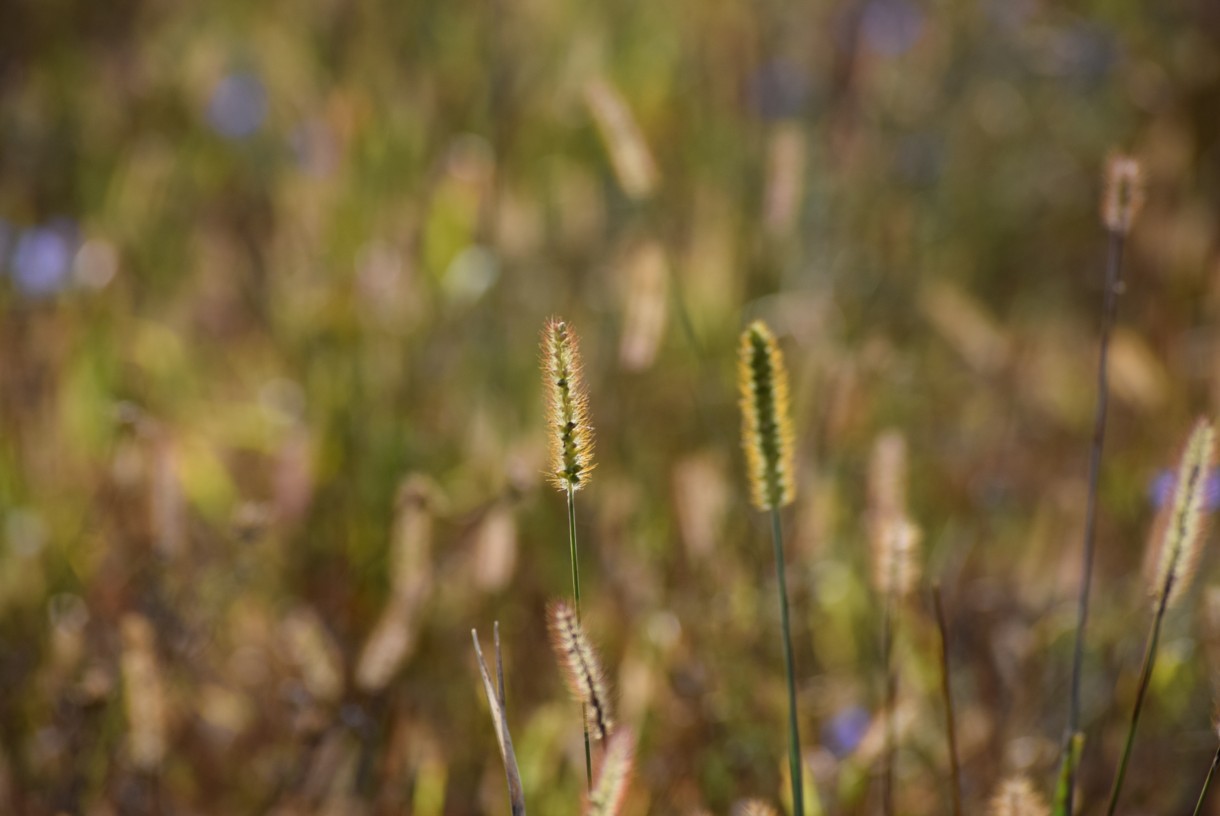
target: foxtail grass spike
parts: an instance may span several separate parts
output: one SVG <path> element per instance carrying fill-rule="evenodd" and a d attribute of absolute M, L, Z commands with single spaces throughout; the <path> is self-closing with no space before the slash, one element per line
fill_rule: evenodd
<path fill-rule="evenodd" d="M 1214 457 L 1214 430 L 1208 421 L 1199 419 L 1185 446 L 1177 472 L 1172 498 L 1161 511 L 1154 533 L 1154 544 L 1157 548 L 1156 566 L 1151 589 L 1152 598 L 1159 604 L 1164 594 L 1166 606 L 1171 607 L 1186 591 L 1197 569 L 1206 527 L 1207 484 Z"/>
<path fill-rule="evenodd" d="M 778 816 L 777 810 L 769 804 L 759 799 L 749 799 L 738 802 L 734 805 L 731 811 L 731 816 Z"/>
<path fill-rule="evenodd" d="M 559 490 L 574 492 L 586 485 L 593 466 L 593 435 L 588 416 L 587 395 L 583 380 L 578 339 L 568 323 L 559 319 L 551 319 L 545 326 L 542 341 L 542 370 L 547 403 L 547 421 L 551 462 L 550 479 Z"/>
<path fill-rule="evenodd" d="M 1107 812 L 1111 816 L 1116 812 L 1141 713 L 1155 663 L 1162 626 L 1167 608 L 1184 594 L 1196 568 L 1204 535 L 1207 483 L 1214 455 L 1214 432 L 1210 423 L 1201 418 L 1196 424 L 1183 450 L 1171 500 L 1162 511 L 1154 528 L 1152 547 L 1157 547 L 1152 595 L 1155 601 L 1155 611 L 1146 647 L 1134 704 L 1124 745 L 1111 791 Z"/>
<path fill-rule="evenodd" d="M 892 518 L 905 516 L 906 512 L 907 472 L 907 448 L 905 439 L 901 432 L 891 429 L 881 433 L 874 443 L 870 461 L 868 477 L 868 509 L 871 523 L 877 524 Z"/>
<path fill-rule="evenodd" d="M 1143 204 L 1144 198 L 1144 187 L 1142 169 L 1138 160 L 1130 156 L 1114 152 L 1108 159 L 1104 179 L 1104 188 L 1101 203 L 1101 215 L 1103 223 L 1111 233 L 1127 235 Z"/>
<path fill-rule="evenodd" d="M 604 672 L 596 652 L 583 630 L 572 607 L 562 601 L 554 601 L 548 607 L 547 618 L 551 644 L 570 690 L 591 714 L 590 723 L 592 736 L 601 740 L 606 740 L 613 728 L 613 724 Z"/>
<path fill-rule="evenodd" d="M 1049 816 L 1049 810 L 1028 779 L 1022 776 L 1017 776 L 1004 781 L 990 802 L 988 816 Z"/>
<path fill-rule="evenodd" d="M 590 794 L 585 812 L 586 816 L 617 816 L 621 809 L 630 781 L 634 766 L 635 738 L 627 727 L 616 731 L 608 742 L 596 782 Z"/>
<path fill-rule="evenodd" d="M 743 418 L 743 446 L 747 463 L 752 502 L 757 509 L 770 510 L 785 506 L 794 499 L 794 433 L 789 414 L 789 391 L 788 378 L 782 355 L 772 332 L 762 321 L 754 321 L 741 335 L 739 354 L 739 375 L 740 401 Z"/>
<path fill-rule="evenodd" d="M 923 533 L 917 525 L 905 518 L 892 518 L 880 522 L 873 538 L 874 584 L 879 594 L 888 600 L 897 601 L 910 595 L 919 579 L 920 567 L 918 550 Z"/>

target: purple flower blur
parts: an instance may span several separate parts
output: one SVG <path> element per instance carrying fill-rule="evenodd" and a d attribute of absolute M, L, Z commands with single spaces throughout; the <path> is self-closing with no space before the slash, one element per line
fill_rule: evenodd
<path fill-rule="evenodd" d="M 23 294 L 32 297 L 45 297 L 55 294 L 70 282 L 70 275 L 77 242 L 76 228 L 70 221 L 58 219 L 45 225 L 31 228 L 22 232 L 17 239 L 12 257 L 11 272 L 14 283 Z"/>
<path fill-rule="evenodd" d="M 1162 508 L 1171 498 L 1176 482 L 1176 473 L 1169 469 L 1162 469 L 1150 480 L 1147 490 L 1148 498 L 1156 509 Z M 1207 510 L 1212 511 L 1220 508 L 1220 468 L 1214 468 L 1209 475 L 1206 486 L 1205 505 Z"/>
<path fill-rule="evenodd" d="M 222 78 L 213 91 L 207 110 L 207 121 L 218 134 L 230 139 L 242 139 L 253 135 L 261 126 L 265 118 L 267 109 L 267 95 L 262 81 L 256 74 L 249 72 L 234 72 Z"/>
<path fill-rule="evenodd" d="M 871 0 L 864 9 L 861 19 L 861 38 L 866 47 L 878 54 L 891 57 L 900 55 L 910 49 L 918 40 L 923 28 L 923 15 L 917 6 L 905 0 Z"/>
<path fill-rule="evenodd" d="M 871 717 L 868 711 L 858 706 L 851 706 L 837 713 L 822 729 L 822 742 L 838 759 L 846 756 L 856 749 L 866 733 L 871 721 Z"/>

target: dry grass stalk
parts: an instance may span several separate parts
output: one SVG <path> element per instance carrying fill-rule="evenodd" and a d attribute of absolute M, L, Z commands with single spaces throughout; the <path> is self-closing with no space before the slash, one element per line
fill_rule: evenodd
<path fill-rule="evenodd" d="M 583 381 L 578 339 L 567 322 L 553 318 L 545 325 L 542 343 L 542 364 L 544 387 L 547 398 L 547 419 L 551 461 L 551 482 L 562 491 L 576 491 L 585 485 L 593 466 L 593 435 L 588 416 L 587 395 Z"/>
<path fill-rule="evenodd" d="M 583 630 L 572 607 L 562 601 L 554 601 L 548 607 L 547 615 L 551 644 L 564 675 L 566 683 L 573 694 L 591 713 L 589 725 L 591 737 L 605 741 L 613 728 L 613 724 L 604 672 L 597 654 Z"/>
<path fill-rule="evenodd" d="M 586 816 L 616 816 L 620 811 L 628 789 L 634 766 L 635 737 L 629 729 L 623 728 L 616 731 L 608 743 L 596 782 L 589 796 L 585 812 Z"/>
<path fill-rule="evenodd" d="M 471 632 L 481 677 L 489 704 L 496 732 L 497 740 L 506 774 L 512 816 L 526 816 L 525 803 L 521 779 L 506 718 L 506 705 L 503 676 L 503 666 L 497 621 L 494 628 L 496 656 L 496 680 L 494 684 L 484 659 L 476 630 Z"/>
<path fill-rule="evenodd" d="M 743 418 L 743 447 L 746 457 L 752 503 L 758 510 L 771 510 L 791 504 L 795 495 L 794 450 L 795 437 L 790 417 L 788 377 L 782 354 L 770 329 L 761 321 L 754 321 L 741 335 L 738 364 L 740 401 Z"/>

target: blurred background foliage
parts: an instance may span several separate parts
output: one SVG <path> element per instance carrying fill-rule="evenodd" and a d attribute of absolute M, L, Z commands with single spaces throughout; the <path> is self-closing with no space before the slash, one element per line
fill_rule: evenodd
<path fill-rule="evenodd" d="M 1085 677 L 1084 802 L 1094 812 L 1111 779 L 1149 614 L 1139 570 L 1158 481 L 1195 415 L 1215 413 L 1220 172 L 1220 7 L 1209 0 L 1054 2 L 1043 0 L 906 0 L 523 2 L 8 0 L 0 8 L 0 799 L 12 813 L 506 813 L 503 776 L 467 633 L 502 622 L 511 724 L 533 813 L 571 812 L 583 786 L 579 720 L 544 644 L 544 601 L 568 592 L 564 498 L 545 485 L 537 336 L 549 314 L 565 315 L 581 333 L 598 442 L 596 479 L 578 498 L 587 626 L 607 657 L 623 718 L 642 734 L 629 813 L 724 813 L 741 796 L 780 798 L 784 696 L 766 521 L 748 509 L 741 471 L 733 369 L 735 337 L 747 318 L 764 317 L 779 331 L 793 372 L 801 493 L 787 520 L 806 758 L 825 814 L 876 812 L 881 609 L 869 585 L 863 512 L 869 448 L 883 428 L 899 427 L 910 441 L 912 513 L 924 529 L 925 575 L 946 590 L 968 810 L 976 811 L 1003 775 L 1026 770 L 1049 793 L 1066 713 L 1105 240 L 1096 215 L 1103 157 L 1118 146 L 1144 161 L 1150 199 L 1131 239 L 1113 363 L 1114 407 L 1103 474 L 1099 568 Z M 1126 801 L 1132 812 L 1179 812 L 1192 801 L 1214 748 L 1209 654 L 1220 637 L 1210 558 L 1193 601 L 1171 616 Z M 900 616 L 899 811 L 947 813 L 948 792 L 933 620 L 922 593 Z"/>

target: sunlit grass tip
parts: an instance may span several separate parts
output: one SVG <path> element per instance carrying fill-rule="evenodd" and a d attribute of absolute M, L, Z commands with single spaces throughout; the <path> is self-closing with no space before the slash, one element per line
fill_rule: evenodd
<path fill-rule="evenodd" d="M 608 743 L 595 785 L 589 795 L 587 806 L 585 810 L 586 816 L 614 816 L 620 812 L 627 793 L 634 768 L 635 736 L 630 729 L 622 728 L 616 731 Z"/>
<path fill-rule="evenodd" d="M 563 601 L 554 601 L 548 605 L 547 620 L 551 644 L 570 690 L 590 711 L 590 735 L 595 738 L 605 740 L 609 735 L 614 725 L 612 718 L 605 676 L 599 657 L 585 633 L 572 607 Z"/>
<path fill-rule="evenodd" d="M 742 332 L 739 349 L 739 375 L 740 403 L 743 416 L 743 448 L 746 456 L 752 503 L 760 510 L 774 509 L 791 503 L 794 497 L 794 433 L 789 410 L 789 384 L 782 354 L 770 329 L 761 321 L 754 321 Z"/>
<path fill-rule="evenodd" d="M 1215 436 L 1213 426 L 1205 419 L 1200 419 L 1196 423 L 1184 447 L 1176 475 L 1172 497 L 1162 510 L 1154 528 L 1152 546 L 1156 547 L 1155 568 L 1150 589 L 1155 602 L 1159 605 L 1163 601 L 1168 608 L 1183 596 L 1196 572 L 1206 531 L 1208 479 L 1215 456 Z"/>
<path fill-rule="evenodd" d="M 1101 203 L 1101 212 L 1102 220 L 1107 229 L 1123 236 L 1129 232 L 1143 204 L 1144 198 L 1144 180 L 1141 166 L 1138 160 L 1128 155 L 1115 153 L 1108 158 L 1104 175 L 1104 185 Z"/>
<path fill-rule="evenodd" d="M 547 421 L 551 463 L 550 480 L 561 491 L 575 491 L 584 486 L 593 467 L 593 434 L 588 415 L 588 399 L 583 379 L 578 338 L 569 323 L 553 318 L 547 322 L 542 335 L 542 371 L 547 404 Z"/>
<path fill-rule="evenodd" d="M 1017 776 L 1007 779 L 1002 783 L 990 802 L 987 816 L 1050 816 L 1050 809 L 1025 776 Z"/>
<path fill-rule="evenodd" d="M 737 802 L 733 807 L 731 811 L 731 816 L 778 816 L 777 810 L 769 804 L 759 799 L 748 799 Z"/>

